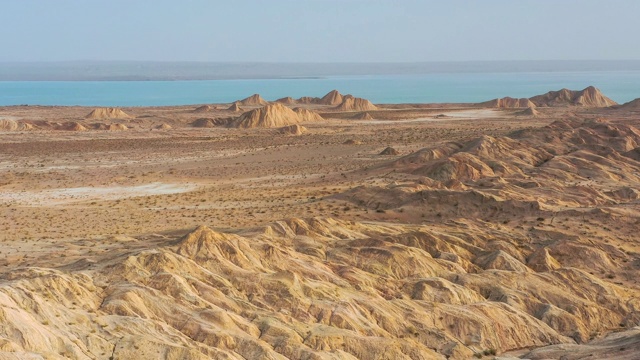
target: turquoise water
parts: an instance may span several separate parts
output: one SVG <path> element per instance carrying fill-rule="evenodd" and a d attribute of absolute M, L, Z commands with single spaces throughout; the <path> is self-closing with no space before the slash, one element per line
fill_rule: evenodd
<path fill-rule="evenodd" d="M 268 100 L 274 100 L 282 97 L 321 96 L 333 89 L 370 99 L 373 103 L 431 103 L 454 102 L 479 102 L 505 96 L 518 97 L 529 97 L 549 91 L 564 88 L 578 90 L 593 85 L 601 89 L 603 93 L 619 103 L 626 102 L 640 97 L 640 71 L 591 71 L 587 72 L 489 73 L 447 73 L 412 75 L 342 76 L 315 78 L 238 80 L 158 81 L 0 81 L 0 105 L 75 105 L 98 106 L 148 106 L 181 105 L 212 103 L 227 103 L 258 93 Z"/>

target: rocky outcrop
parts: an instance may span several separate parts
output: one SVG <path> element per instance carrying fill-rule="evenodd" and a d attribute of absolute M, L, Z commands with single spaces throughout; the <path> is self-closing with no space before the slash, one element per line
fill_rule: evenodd
<path fill-rule="evenodd" d="M 529 100 L 537 106 L 542 107 L 572 106 L 591 107 L 608 107 L 617 105 L 617 103 L 605 96 L 597 88 L 590 86 L 582 90 L 578 91 L 563 89 L 556 91 L 551 91 L 545 94 L 532 97 Z"/>
<path fill-rule="evenodd" d="M 339 111 L 365 111 L 376 110 L 379 109 L 368 100 L 361 98 L 354 97 L 350 95 L 343 96 L 343 101 L 337 106 L 333 109 Z"/>
<path fill-rule="evenodd" d="M 85 118 L 88 119 L 128 119 L 132 117 L 127 114 L 119 108 L 96 108 L 89 113 Z"/>
<path fill-rule="evenodd" d="M 293 124 L 295 125 L 291 125 L 283 127 L 279 129 L 279 133 L 285 135 L 298 136 L 303 134 L 308 131 L 306 127 L 303 126 L 298 124 Z"/>
<path fill-rule="evenodd" d="M 279 103 L 274 103 L 261 108 L 250 111 L 243 114 L 234 122 L 234 126 L 240 128 L 275 128 L 287 126 L 303 122 L 314 121 L 322 119 L 318 114 L 306 109 L 298 109 L 295 111 Z"/>
<path fill-rule="evenodd" d="M 503 98 L 495 99 L 490 101 L 478 104 L 479 105 L 484 107 L 499 108 L 534 108 L 535 104 L 526 98 L 518 98 L 505 97 Z"/>
<path fill-rule="evenodd" d="M 242 106 L 263 106 L 268 104 L 268 102 L 263 99 L 259 94 L 255 94 L 243 99 L 235 102 L 239 105 Z"/>

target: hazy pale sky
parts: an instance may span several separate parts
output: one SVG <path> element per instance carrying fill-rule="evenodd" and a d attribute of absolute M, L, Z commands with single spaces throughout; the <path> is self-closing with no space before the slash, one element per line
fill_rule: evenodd
<path fill-rule="evenodd" d="M 513 60 L 640 59 L 640 48 L 637 37 L 640 33 L 640 0 L 309 0 L 18 0 L 0 0 L 0 61 L 130 60 L 181 61 L 352 62 L 393 62 L 491 60 Z"/>

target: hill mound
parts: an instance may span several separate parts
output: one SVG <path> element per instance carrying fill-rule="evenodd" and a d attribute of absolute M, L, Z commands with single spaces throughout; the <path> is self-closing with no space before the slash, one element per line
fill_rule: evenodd
<path fill-rule="evenodd" d="M 261 108 L 250 111 L 243 114 L 235 121 L 235 126 L 241 128 L 265 128 L 282 127 L 308 121 L 315 121 L 323 119 L 317 113 L 304 109 L 298 109 L 295 111 L 279 103 L 274 103 Z"/>
<path fill-rule="evenodd" d="M 432 202 L 437 202 L 441 213 L 455 214 L 457 210 L 451 205 L 477 201 L 479 196 L 487 208 L 478 208 L 478 215 L 491 208 L 497 212 L 507 211 L 524 216 L 532 211 L 550 211 L 564 207 L 612 204 L 629 201 L 638 197 L 638 192 L 629 190 L 635 187 L 635 181 L 640 181 L 640 164 L 634 159 L 638 157 L 636 149 L 640 147 L 640 130 L 626 124 L 615 124 L 600 120 L 572 120 L 568 121 L 558 121 L 539 129 L 518 131 L 506 136 L 493 137 L 483 136 L 462 144 L 450 143 L 424 149 L 381 166 L 380 172 L 390 171 L 423 176 L 431 180 L 422 180 L 430 189 L 421 188 L 421 193 L 402 192 L 398 190 L 373 188 L 357 190 L 360 195 L 344 195 L 353 201 L 378 202 L 392 208 L 400 204 L 417 206 L 426 198 L 432 196 Z M 599 182 L 598 187 L 585 187 L 574 184 Z M 455 193 L 442 193 L 442 189 L 456 190 Z M 490 187 L 493 192 L 484 192 Z M 448 198 L 446 207 L 443 198 Z"/>
<path fill-rule="evenodd" d="M 620 109 L 631 110 L 640 110 L 640 98 L 638 98 L 623 104 L 619 107 Z"/>
<path fill-rule="evenodd" d="M 320 114 L 310 110 L 302 108 L 295 108 L 294 111 L 299 117 L 301 122 L 309 122 L 322 121 L 323 119 Z"/>
<path fill-rule="evenodd" d="M 382 151 L 378 154 L 381 155 L 390 156 L 395 155 L 399 155 L 399 151 L 391 147 L 387 147 Z"/>
<path fill-rule="evenodd" d="M 99 123 L 97 124 L 93 124 L 90 128 L 97 130 L 118 131 L 128 130 L 129 129 L 126 125 L 117 123 L 107 124 L 103 123 Z"/>
<path fill-rule="evenodd" d="M 201 118 L 197 119 L 191 123 L 191 126 L 201 128 L 211 128 L 216 126 L 215 123 L 215 119 L 211 118 Z"/>
<path fill-rule="evenodd" d="M 236 102 L 238 105 L 245 106 L 263 106 L 268 104 L 268 102 L 263 99 L 259 94 L 255 94 Z"/>
<path fill-rule="evenodd" d="M 247 112 L 240 116 L 236 121 L 236 127 L 241 128 L 266 128 L 287 126 L 301 122 L 299 115 L 295 112 L 282 104 L 277 103 Z"/>
<path fill-rule="evenodd" d="M 239 105 L 238 102 L 234 102 L 227 110 L 235 112 L 241 112 L 242 110 Z"/>
<path fill-rule="evenodd" d="M 524 110 L 517 112 L 516 115 L 521 116 L 536 117 L 540 116 L 539 110 L 538 112 L 535 107 L 529 107 Z"/>
<path fill-rule="evenodd" d="M 334 109 L 338 111 L 363 111 L 376 110 L 379 109 L 368 100 L 361 98 L 354 97 L 350 95 L 343 96 L 343 101 L 337 106 Z"/>
<path fill-rule="evenodd" d="M 156 129 L 161 130 L 167 130 L 172 129 L 172 126 L 166 123 L 162 123 L 162 124 L 156 126 Z"/>
<path fill-rule="evenodd" d="M 591 86 L 579 91 L 574 91 L 566 89 L 562 89 L 558 91 L 551 91 L 545 94 L 532 97 L 529 99 L 537 106 L 544 107 L 571 106 L 594 107 L 608 107 L 617 105 L 617 103 L 605 96 L 596 87 Z"/>
<path fill-rule="evenodd" d="M 342 94 L 336 90 L 332 90 L 317 101 L 318 104 L 326 105 L 330 105 L 334 106 L 338 105 L 342 103 L 344 99 Z"/>
<path fill-rule="evenodd" d="M 126 125 L 118 123 L 114 123 L 116 124 L 110 124 L 107 126 L 107 130 L 112 131 L 119 131 L 128 130 L 128 128 Z"/>
<path fill-rule="evenodd" d="M 230 123 L 232 119 L 228 118 L 199 118 L 192 122 L 191 125 L 192 127 L 205 128 L 210 128 L 220 126 L 226 126 Z"/>
<path fill-rule="evenodd" d="M 300 99 L 294 100 L 296 102 L 294 103 L 305 104 L 329 105 L 334 106 L 339 105 L 343 100 L 343 95 L 336 90 L 332 90 L 321 98 L 317 97 L 311 97 L 307 96 L 299 98 Z M 287 97 L 283 99 L 288 99 Z"/>
<path fill-rule="evenodd" d="M 96 108 L 89 113 L 85 118 L 88 119 L 126 119 L 133 118 L 127 114 L 119 108 Z"/>
<path fill-rule="evenodd" d="M 462 149 L 463 145 L 455 142 L 451 142 L 436 146 L 422 149 L 402 157 L 391 164 L 391 167 L 396 168 L 401 168 L 409 173 L 414 169 L 427 163 L 432 161 L 441 159 L 452 155 Z"/>
<path fill-rule="evenodd" d="M 374 120 L 374 118 L 367 112 L 360 112 L 351 117 L 351 119 L 358 120 Z"/>
<path fill-rule="evenodd" d="M 292 105 L 296 104 L 296 100 L 290 97 L 286 97 L 278 99 L 274 102 L 279 103 L 286 105 Z"/>
<path fill-rule="evenodd" d="M 213 107 L 209 105 L 202 105 L 193 110 L 194 114 L 195 113 L 209 112 L 213 110 Z"/>
<path fill-rule="evenodd" d="M 293 124 L 295 125 L 291 125 L 283 127 L 279 129 L 279 133 L 285 135 L 291 135 L 296 136 L 301 135 L 306 132 L 307 132 L 307 130 L 304 126 L 297 124 Z"/>
<path fill-rule="evenodd" d="M 0 122 L 0 131 L 21 131 L 30 130 L 34 129 L 34 126 L 28 123 L 26 123 L 19 121 L 8 119 L 1 119 Z"/>
<path fill-rule="evenodd" d="M 305 97 L 300 97 L 300 98 L 296 100 L 295 99 L 296 103 L 303 104 L 317 104 L 320 99 L 321 98 L 315 97 L 303 96 Z"/>
<path fill-rule="evenodd" d="M 55 130 L 70 131 L 86 131 L 89 129 L 88 128 L 81 124 L 77 122 L 68 122 L 60 124 L 59 124 L 55 126 Z"/>
<path fill-rule="evenodd" d="M 503 97 L 505 98 L 494 99 L 487 102 L 482 103 L 478 104 L 485 107 L 500 108 L 531 108 L 536 106 L 528 98 L 519 98 L 519 99 L 508 97 Z"/>

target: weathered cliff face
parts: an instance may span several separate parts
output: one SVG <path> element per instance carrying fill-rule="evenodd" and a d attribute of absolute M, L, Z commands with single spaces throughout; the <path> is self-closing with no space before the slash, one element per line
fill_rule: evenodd
<path fill-rule="evenodd" d="M 93 356 L 136 357 L 158 356 L 173 359 L 236 358 L 372 358 L 385 353 L 386 358 L 463 359 L 484 351 L 502 351 L 561 343 L 581 343 L 600 332 L 637 320 L 638 292 L 597 276 L 600 268 L 610 273 L 619 272 L 627 253 L 578 236 L 571 237 L 563 230 L 533 229 L 526 240 L 517 229 L 467 218 L 422 225 L 345 222 L 330 218 L 280 220 L 264 228 L 233 234 L 222 233 L 202 225 L 175 242 L 97 263 L 79 262 L 63 270 L 35 268 L 19 269 L 3 277 L 0 288 L 3 351 L 19 357 L 34 353 L 55 358 L 89 358 Z"/>

